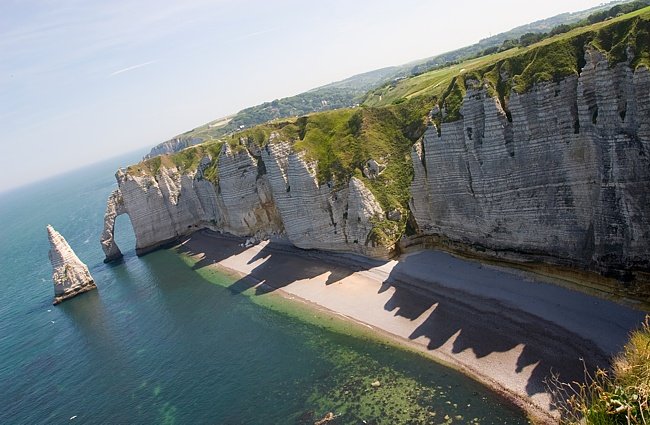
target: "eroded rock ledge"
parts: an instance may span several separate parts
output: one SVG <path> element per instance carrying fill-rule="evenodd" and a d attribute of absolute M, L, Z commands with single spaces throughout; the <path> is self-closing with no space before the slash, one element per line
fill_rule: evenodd
<path fill-rule="evenodd" d="M 86 265 L 81 261 L 70 247 L 66 240 L 49 224 L 47 229 L 50 245 L 49 258 L 53 268 L 54 298 L 53 303 L 54 305 L 80 294 L 97 288 L 94 281 Z"/>

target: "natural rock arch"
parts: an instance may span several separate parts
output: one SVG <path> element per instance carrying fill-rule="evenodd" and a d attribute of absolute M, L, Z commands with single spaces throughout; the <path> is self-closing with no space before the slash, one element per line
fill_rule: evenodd
<path fill-rule="evenodd" d="M 116 217 L 126 213 L 124 202 L 121 191 L 116 188 L 110 195 L 107 201 L 107 205 L 104 220 L 104 228 L 100 240 L 104 252 L 106 257 L 104 262 L 109 262 L 120 259 L 123 255 L 118 246 L 114 238 L 114 233 Z"/>

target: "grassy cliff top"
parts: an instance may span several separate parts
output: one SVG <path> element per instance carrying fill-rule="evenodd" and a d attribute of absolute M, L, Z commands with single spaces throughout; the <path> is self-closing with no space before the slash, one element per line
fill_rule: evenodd
<path fill-rule="evenodd" d="M 471 79 L 485 84 L 502 98 L 507 98 L 512 90 L 521 93 L 530 89 L 534 84 L 546 81 L 555 81 L 570 75 L 577 75 L 584 63 L 584 54 L 585 46 L 590 46 L 604 53 L 612 65 L 627 60 L 627 46 L 631 47 L 635 54 L 630 63 L 633 68 L 640 66 L 650 67 L 650 6 L 631 13 L 591 25 L 576 28 L 568 32 L 556 35 L 526 47 L 518 47 L 506 51 L 469 60 L 453 66 L 428 72 L 417 76 L 386 85 L 370 92 L 364 101 L 364 105 L 379 107 L 426 95 L 437 99 L 441 107 L 446 107 L 447 113 L 446 121 L 454 121 L 460 118 L 460 108 L 466 89 L 466 82 Z M 507 76 L 502 80 L 501 75 Z"/>

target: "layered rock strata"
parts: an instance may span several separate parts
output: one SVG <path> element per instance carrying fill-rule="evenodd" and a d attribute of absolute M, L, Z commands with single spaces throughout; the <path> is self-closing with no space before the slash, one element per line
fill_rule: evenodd
<path fill-rule="evenodd" d="M 352 178 L 345 188 L 333 188 L 326 184 L 320 186 L 316 177 L 316 164 L 306 162 L 302 155 L 293 151 L 290 144 L 273 138 L 263 149 L 240 145 L 234 148 L 224 143 L 218 158 L 204 157 L 195 172 L 182 173 L 176 168 L 160 167 L 156 175 L 138 175 L 121 170 L 116 173 L 119 188 L 109 198 L 102 241 L 107 261 L 117 258 L 118 249 L 114 241 L 114 224 L 117 214 L 128 214 L 136 236 L 136 253 L 140 255 L 171 242 L 200 228 L 208 228 L 241 236 L 252 236 L 261 239 L 276 235 L 285 237 L 296 247 L 353 252 L 371 256 L 387 257 L 390 249 L 377 245 L 372 238 L 372 220 L 383 218 L 384 212 L 372 194 L 359 179 Z M 203 177 L 206 169 L 217 166 L 216 183 Z"/>
<path fill-rule="evenodd" d="M 594 271 L 626 280 L 633 279 L 636 271 L 648 272 L 650 263 L 650 71 L 642 66 L 633 71 L 627 62 L 612 67 L 600 52 L 587 48 L 582 73 L 554 82 L 539 83 L 526 93 L 511 92 L 505 99 L 495 96 L 478 81 L 466 81 L 468 88 L 463 100 L 460 120 L 430 127 L 411 152 L 414 172 L 409 206 L 416 237 L 433 237 L 510 260 L 546 262 Z M 360 178 L 351 178 L 343 188 L 317 182 L 317 164 L 306 160 L 290 143 L 273 136 L 263 148 L 241 141 L 235 148 L 224 144 L 218 158 L 204 157 L 196 172 L 182 173 L 175 168 L 161 167 L 155 176 L 120 171 L 116 174 L 123 207 L 108 207 L 105 234 L 107 260 L 117 253 L 112 238 L 114 215 L 128 213 L 136 235 L 136 250 L 139 255 L 204 226 L 242 236 L 268 237 L 281 234 L 297 247 L 352 252 L 375 257 L 389 257 L 393 248 L 376 244 L 374 226 L 389 217 L 401 217 L 400 210 L 385 212 Z M 215 183 L 204 178 L 204 171 L 217 169 Z"/>
<path fill-rule="evenodd" d="M 373 195 L 358 178 L 351 178 L 346 188 L 340 189 L 331 188 L 331 184 L 319 185 L 316 176 L 316 164 L 306 162 L 301 154 L 293 152 L 288 142 L 270 143 L 261 151 L 261 157 L 264 162 L 274 201 L 284 225 L 286 235 L 291 242 L 300 248 L 355 252 L 371 256 L 383 257 L 388 255 L 388 251 L 385 247 L 379 246 L 371 240 L 372 219 L 384 217 L 384 212 Z"/>
<path fill-rule="evenodd" d="M 66 240 L 48 224 L 47 229 L 50 245 L 49 258 L 53 268 L 54 298 L 53 303 L 54 305 L 80 294 L 97 288 L 94 281 L 86 265 L 81 261 L 70 247 Z"/>
<path fill-rule="evenodd" d="M 650 72 L 644 66 L 633 71 L 626 62 L 612 67 L 604 56 L 595 50 L 586 50 L 586 63 L 579 77 L 569 77 L 559 82 L 539 84 L 525 94 L 511 93 L 507 107 L 481 87 L 467 90 L 461 112 L 462 120 L 441 125 L 440 131 L 432 126 L 412 151 L 414 170 L 410 207 L 422 235 L 437 235 L 481 249 L 488 248 L 497 254 L 519 259 L 537 259 L 611 273 L 623 278 L 633 269 L 647 270 L 650 265 Z"/>

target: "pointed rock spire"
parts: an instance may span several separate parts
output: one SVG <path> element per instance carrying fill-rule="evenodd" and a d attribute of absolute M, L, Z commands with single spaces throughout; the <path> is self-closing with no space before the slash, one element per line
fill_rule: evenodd
<path fill-rule="evenodd" d="M 50 246 L 49 256 L 53 269 L 53 274 L 54 290 L 55 296 L 53 302 L 54 305 L 82 293 L 96 288 L 94 281 L 86 265 L 81 261 L 70 247 L 66 240 L 49 224 L 47 229 Z"/>

